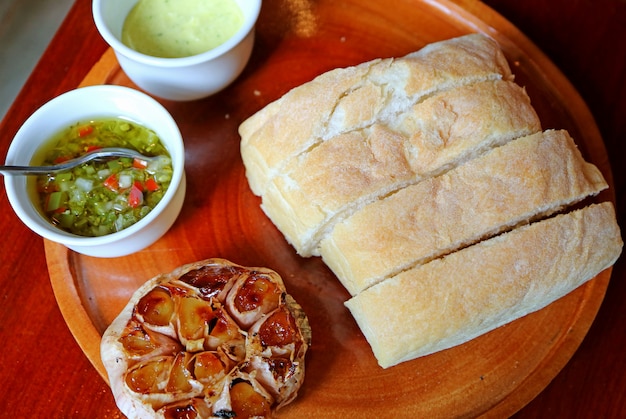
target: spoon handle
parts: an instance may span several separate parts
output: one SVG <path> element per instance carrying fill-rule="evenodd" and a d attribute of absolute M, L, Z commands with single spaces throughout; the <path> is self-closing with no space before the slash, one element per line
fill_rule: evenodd
<path fill-rule="evenodd" d="M 57 171 L 55 166 L 30 166 L 8 165 L 0 165 L 0 174 L 5 176 L 10 175 L 38 175 L 50 173 L 53 173 Z"/>
<path fill-rule="evenodd" d="M 0 165 L 0 174 L 5 175 L 36 175 L 56 173 L 69 170 L 84 163 L 92 160 L 105 159 L 115 157 L 123 157 L 134 158 L 146 161 L 149 161 L 153 158 L 145 156 L 134 150 L 124 148 L 112 147 L 107 148 L 96 149 L 74 159 L 69 160 L 61 164 L 45 166 L 38 166 Z"/>

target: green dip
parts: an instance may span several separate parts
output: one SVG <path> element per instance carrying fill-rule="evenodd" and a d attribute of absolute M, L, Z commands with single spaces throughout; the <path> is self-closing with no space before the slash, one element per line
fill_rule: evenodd
<path fill-rule="evenodd" d="M 125 20 L 122 32 L 122 42 L 129 47 L 139 52 L 156 57 L 173 58 L 187 57 L 208 51 L 222 44 L 234 35 L 243 24 L 243 15 L 235 0 L 140 0 L 133 8 Z"/>
<path fill-rule="evenodd" d="M 83 236 L 101 236 L 119 231 L 132 225 L 148 214 L 162 198 L 171 183 L 173 170 L 170 155 L 154 132 L 138 124 L 122 119 L 102 119 L 74 125 L 56 134 L 35 155 L 44 164 L 55 164 L 81 155 L 96 148 L 111 147 L 125 147 L 134 149 L 147 156 L 159 156 L 153 161 L 147 162 L 129 158 L 119 158 L 106 161 L 92 161 L 66 172 L 37 176 L 35 189 L 41 210 L 53 224 L 66 231 Z"/>

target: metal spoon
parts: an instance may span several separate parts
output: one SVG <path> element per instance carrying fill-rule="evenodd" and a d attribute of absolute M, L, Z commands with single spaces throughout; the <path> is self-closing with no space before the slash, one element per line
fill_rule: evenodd
<path fill-rule="evenodd" d="M 109 147 L 111 148 L 101 148 L 88 152 L 81 156 L 74 159 L 68 160 L 60 164 L 45 166 L 22 166 L 0 165 L 0 174 L 7 175 L 36 175 L 61 172 L 66 171 L 92 160 L 105 160 L 114 157 L 125 157 L 134 158 L 148 162 L 155 158 L 146 156 L 134 150 L 125 148 Z"/>

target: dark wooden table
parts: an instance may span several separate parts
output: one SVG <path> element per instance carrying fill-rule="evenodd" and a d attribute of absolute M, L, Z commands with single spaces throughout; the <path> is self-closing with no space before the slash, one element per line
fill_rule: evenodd
<path fill-rule="evenodd" d="M 0 196 L 0 224 L 3 238 L 0 242 L 1 271 L 0 278 L 0 416 L 12 417 L 89 418 L 112 418 L 120 416 L 108 387 L 91 365 L 72 337 L 58 308 L 50 285 L 42 240 L 17 221 L 4 192 Z M 602 133 L 613 169 L 619 221 L 622 226 L 626 218 L 626 168 L 622 160 L 626 154 L 626 2 L 622 0 L 523 0 L 486 0 L 485 2 L 517 26 L 546 53 L 573 83 L 589 106 Z M 626 262 L 623 257 L 616 265 L 604 302 L 587 336 L 571 360 L 542 393 L 515 415 L 520 418 L 542 417 L 613 418 L 626 417 Z M 0 126 L 0 156 L 3 160 L 12 137 L 27 117 L 46 101 L 77 86 L 107 47 L 96 31 L 91 18 L 91 0 L 78 0 Z"/>

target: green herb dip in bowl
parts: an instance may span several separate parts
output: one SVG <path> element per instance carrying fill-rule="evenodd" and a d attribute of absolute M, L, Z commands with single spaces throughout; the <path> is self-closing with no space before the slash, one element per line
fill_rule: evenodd
<path fill-rule="evenodd" d="M 115 160 L 108 162 L 91 163 L 52 178 L 31 176 L 5 176 L 5 184 L 8 198 L 17 215 L 31 230 L 49 240 L 62 244 L 79 253 L 99 257 L 115 257 L 127 255 L 146 248 L 160 238 L 173 225 L 181 210 L 185 194 L 184 155 L 183 140 L 177 125 L 167 110 L 150 96 L 130 88 L 109 85 L 85 87 L 68 92 L 43 105 L 25 122 L 15 136 L 7 153 L 6 164 L 21 165 L 52 163 L 88 151 L 90 147 L 120 146 L 133 148 L 150 156 L 159 156 L 151 168 L 141 167 L 142 162 Z"/>
<path fill-rule="evenodd" d="M 154 131 L 134 122 L 119 118 L 106 118 L 76 123 L 53 136 L 52 140 L 37 151 L 44 161 L 33 159 L 33 165 L 53 165 L 78 157 L 92 150 L 108 147 L 122 147 L 138 151 L 150 159 L 117 158 L 104 161 L 93 160 L 64 172 L 41 175 L 36 178 L 36 187 L 42 211 L 53 224 L 66 231 L 83 236 L 100 236 L 120 231 L 132 225 L 150 213 L 165 195 L 170 184 L 173 172 L 170 155 Z"/>

